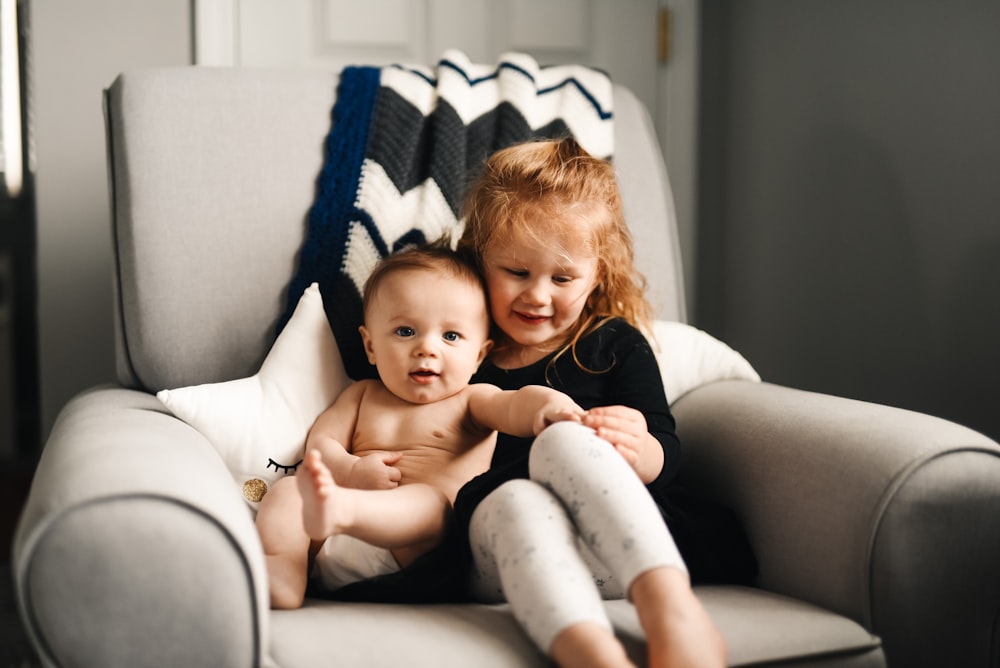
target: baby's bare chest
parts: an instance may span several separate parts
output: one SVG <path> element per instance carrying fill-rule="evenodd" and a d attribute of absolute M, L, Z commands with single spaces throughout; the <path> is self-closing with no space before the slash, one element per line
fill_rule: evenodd
<path fill-rule="evenodd" d="M 477 445 L 489 434 L 474 427 L 467 418 L 467 402 L 457 397 L 428 404 L 393 404 L 376 401 L 365 402 L 360 408 L 352 445 L 352 452 L 359 455 L 373 451 L 424 451 L 426 456 L 438 459 L 451 459 Z"/>
<path fill-rule="evenodd" d="M 360 456 L 377 452 L 391 452 L 403 455 L 396 464 L 403 476 L 402 483 L 423 482 L 449 487 L 454 483 L 467 480 L 487 468 L 495 440 L 493 433 L 473 426 L 465 416 L 467 408 L 463 402 L 437 402 L 432 405 L 412 405 L 387 411 L 385 406 L 365 405 L 360 412 L 351 450 L 353 454 Z"/>

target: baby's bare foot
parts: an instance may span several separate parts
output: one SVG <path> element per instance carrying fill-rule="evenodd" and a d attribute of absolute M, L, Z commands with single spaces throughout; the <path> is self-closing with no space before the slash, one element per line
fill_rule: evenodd
<path fill-rule="evenodd" d="M 306 453 L 303 463 L 296 474 L 296 480 L 303 503 L 302 518 L 304 528 L 308 536 L 315 540 L 322 540 L 338 532 L 341 527 L 337 499 L 339 490 L 328 467 L 322 461 L 321 453 L 316 450 L 311 450 Z"/>

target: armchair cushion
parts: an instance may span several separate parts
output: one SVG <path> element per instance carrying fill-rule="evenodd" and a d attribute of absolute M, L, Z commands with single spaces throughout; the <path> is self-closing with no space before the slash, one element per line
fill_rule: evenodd
<path fill-rule="evenodd" d="M 175 415 L 199 431 L 219 452 L 248 502 L 255 508 L 268 488 L 283 476 L 293 472 L 302 458 L 306 436 L 313 422 L 349 382 L 325 314 L 318 286 L 314 282 L 303 293 L 290 320 L 279 336 L 256 374 L 246 378 L 159 391 L 156 395 Z"/>

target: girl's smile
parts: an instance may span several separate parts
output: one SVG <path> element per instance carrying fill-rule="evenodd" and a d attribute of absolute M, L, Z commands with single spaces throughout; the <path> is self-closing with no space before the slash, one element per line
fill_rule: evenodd
<path fill-rule="evenodd" d="M 539 325 L 544 323 L 548 318 L 548 316 L 538 315 L 514 311 L 515 315 L 527 324 L 532 325 Z"/>

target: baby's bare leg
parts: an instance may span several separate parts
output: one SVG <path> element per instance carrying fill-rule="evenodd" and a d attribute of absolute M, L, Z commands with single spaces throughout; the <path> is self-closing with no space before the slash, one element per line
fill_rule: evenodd
<path fill-rule="evenodd" d="M 308 575 L 310 540 L 297 519 L 302 514 L 302 502 L 295 482 L 291 477 L 281 479 L 268 490 L 261 502 L 256 521 L 265 555 L 272 608 L 291 609 L 301 607 L 305 593 Z"/>
<path fill-rule="evenodd" d="M 401 565 L 406 565 L 415 557 L 437 544 L 442 536 L 451 510 L 450 502 L 441 491 L 427 484 L 416 483 L 385 490 L 360 490 L 337 485 L 317 450 L 308 451 L 296 477 L 302 500 L 302 516 L 306 534 L 317 541 L 338 533 L 348 534 L 375 546 L 390 549 Z"/>

